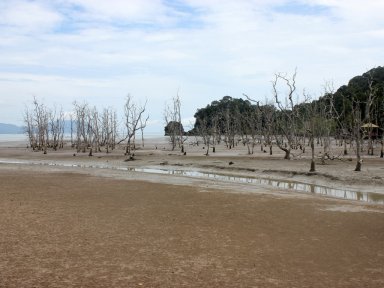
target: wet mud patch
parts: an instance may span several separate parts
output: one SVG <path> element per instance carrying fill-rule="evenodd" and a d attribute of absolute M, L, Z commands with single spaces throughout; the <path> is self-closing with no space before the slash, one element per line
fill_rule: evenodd
<path fill-rule="evenodd" d="M 346 205 L 336 205 L 332 206 L 328 206 L 321 208 L 320 209 L 320 210 L 327 211 L 348 213 L 358 213 L 362 212 L 373 213 L 384 213 L 384 211 L 380 210 L 381 209 L 376 209 L 373 207 L 356 206 Z"/>
<path fill-rule="evenodd" d="M 315 172 L 309 172 L 293 171 L 281 170 L 271 169 L 267 169 L 269 170 L 264 170 L 261 172 L 266 173 L 274 173 L 282 175 L 287 175 L 291 177 L 298 176 L 320 176 L 325 178 L 328 179 L 336 181 L 340 180 L 340 178 L 339 177 L 323 173 Z"/>

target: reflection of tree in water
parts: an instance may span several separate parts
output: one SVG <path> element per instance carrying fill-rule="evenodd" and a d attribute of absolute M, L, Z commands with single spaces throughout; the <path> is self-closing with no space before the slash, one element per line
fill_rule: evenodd
<path fill-rule="evenodd" d="M 374 193 L 368 193 L 368 202 L 380 203 L 384 203 L 384 194 Z"/>

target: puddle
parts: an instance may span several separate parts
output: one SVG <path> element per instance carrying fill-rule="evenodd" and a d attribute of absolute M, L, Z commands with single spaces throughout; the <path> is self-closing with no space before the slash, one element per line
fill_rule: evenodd
<path fill-rule="evenodd" d="M 186 170 L 151 168 L 116 167 L 107 165 L 97 164 L 76 164 L 59 162 L 55 163 L 42 162 L 33 162 L 25 160 L 16 160 L 0 159 L 0 164 L 18 164 L 37 165 L 56 166 L 69 167 L 118 170 L 135 172 L 182 176 L 186 177 L 210 179 L 225 182 L 225 181 L 235 183 L 244 183 L 256 185 L 266 185 L 282 189 L 283 190 L 292 190 L 300 192 L 323 195 L 336 198 L 352 200 L 378 204 L 384 204 L 384 194 L 369 192 L 361 192 L 342 189 L 337 189 L 329 187 L 293 181 L 278 180 L 266 178 L 261 178 L 237 176 L 233 176 L 221 174 L 206 172 Z"/>

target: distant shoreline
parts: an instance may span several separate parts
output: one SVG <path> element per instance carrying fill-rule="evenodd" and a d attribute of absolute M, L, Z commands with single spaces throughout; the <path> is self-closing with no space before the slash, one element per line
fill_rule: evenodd
<path fill-rule="evenodd" d="M 27 137 L 26 134 L 22 133 L 0 133 L 0 142 L 20 141 L 27 141 Z"/>
<path fill-rule="evenodd" d="M 9 138 L 11 142 L 12 141 L 16 138 L 23 138 L 27 139 L 27 137 L 25 133 L 0 133 L 0 141 L 8 141 Z M 147 139 L 160 138 L 165 137 L 169 137 L 164 135 L 163 133 L 154 132 L 150 132 L 146 134 L 144 134 L 144 138 Z M 66 139 L 70 139 L 70 134 L 66 133 L 64 137 Z M 141 135 L 137 134 L 136 137 L 137 139 L 141 139 Z"/>

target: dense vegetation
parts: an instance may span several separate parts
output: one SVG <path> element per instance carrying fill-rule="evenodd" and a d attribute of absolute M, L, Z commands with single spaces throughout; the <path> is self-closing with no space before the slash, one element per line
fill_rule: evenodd
<path fill-rule="evenodd" d="M 340 122 L 348 123 L 352 118 L 353 105 L 358 105 L 358 108 L 361 113 L 361 119 L 365 120 L 365 122 L 369 121 L 376 124 L 380 127 L 384 127 L 384 67 L 379 67 L 372 69 L 360 76 L 356 76 L 349 81 L 348 85 L 343 85 L 332 95 L 325 95 L 315 102 L 324 102 L 327 106 L 331 100 L 335 110 L 335 116 L 340 117 Z"/>

